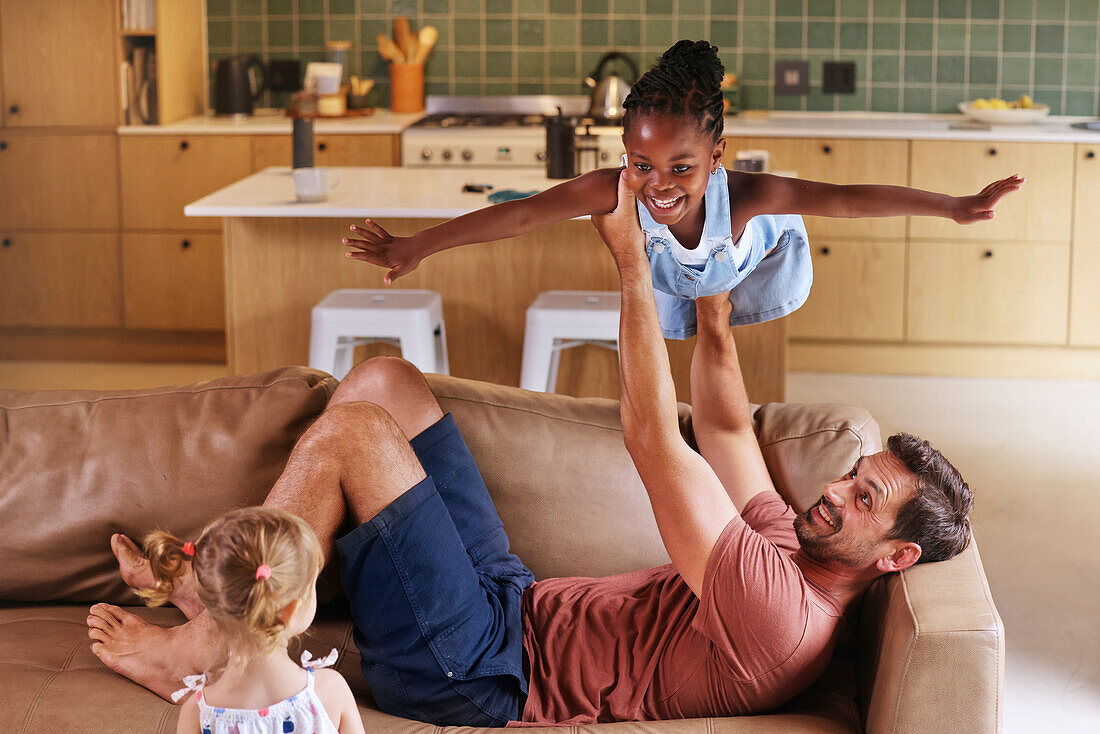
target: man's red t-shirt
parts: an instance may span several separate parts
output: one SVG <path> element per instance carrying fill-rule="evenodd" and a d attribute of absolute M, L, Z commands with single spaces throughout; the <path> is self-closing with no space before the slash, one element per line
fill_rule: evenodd
<path fill-rule="evenodd" d="M 721 533 L 706 565 L 701 598 L 696 597 L 672 565 L 605 578 L 561 578 L 537 582 L 523 595 L 524 645 L 530 665 L 529 694 L 522 715 L 522 724 L 583 723 L 738 715 L 761 712 L 776 707 L 810 685 L 824 671 L 839 632 L 842 609 L 827 593 L 809 583 L 789 556 L 799 547 L 793 528 L 794 513 L 775 492 L 756 494 Z"/>

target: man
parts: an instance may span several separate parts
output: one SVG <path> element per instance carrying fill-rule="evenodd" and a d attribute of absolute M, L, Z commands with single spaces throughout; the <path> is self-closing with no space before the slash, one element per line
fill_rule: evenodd
<path fill-rule="evenodd" d="M 969 538 L 970 491 L 951 465 L 923 441 L 903 435 L 890 438 L 890 450 L 861 458 L 848 474 L 825 486 L 821 500 L 797 519 L 775 491 L 756 441 L 728 320 L 729 298 L 718 296 L 698 300 L 699 331 L 691 372 L 694 429 L 700 453 L 690 450 L 678 431 L 675 395 L 633 199 L 620 180 L 618 208 L 595 223 L 620 268 L 623 301 L 620 330 L 621 410 L 625 442 L 648 492 L 661 536 L 672 561 L 669 566 L 603 579 L 552 579 L 532 584 L 532 575 L 508 549 L 508 540 L 471 457 L 449 416 L 444 416 L 421 375 L 401 360 L 372 360 L 353 371 L 294 451 L 266 503 L 299 514 L 315 528 L 327 553 L 339 550 L 367 680 L 379 706 L 390 713 L 440 724 L 499 725 L 515 720 L 536 724 L 719 716 L 764 711 L 784 702 L 819 677 L 832 652 L 843 613 L 875 578 L 925 560 L 945 559 L 965 548 Z M 221 647 L 208 616 L 186 582 L 172 599 L 192 620 L 170 631 L 150 626 L 114 606 L 96 605 L 88 618 L 93 651 L 110 667 L 165 696 L 183 675 L 211 667 Z M 126 538 L 111 539 L 125 580 L 137 588 L 151 583 L 143 557 Z M 345 511 L 360 525 L 336 540 Z"/>

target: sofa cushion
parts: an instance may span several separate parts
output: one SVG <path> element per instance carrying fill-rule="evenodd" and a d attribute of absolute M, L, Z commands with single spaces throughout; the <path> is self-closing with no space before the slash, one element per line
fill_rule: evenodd
<path fill-rule="evenodd" d="M 322 410 L 337 383 L 331 377 L 312 369 L 293 367 L 250 376 L 224 378 L 190 386 L 126 391 L 0 391 L 0 576 L 0 599 L 27 601 L 95 601 L 134 602 L 135 598 L 122 583 L 107 541 L 113 532 L 124 532 L 138 539 L 152 528 L 164 528 L 185 537 L 195 537 L 208 520 L 232 508 L 261 502 L 281 471 L 296 440 Z"/>

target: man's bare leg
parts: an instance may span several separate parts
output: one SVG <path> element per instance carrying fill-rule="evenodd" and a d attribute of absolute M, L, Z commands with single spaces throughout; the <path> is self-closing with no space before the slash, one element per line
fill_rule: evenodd
<path fill-rule="evenodd" d="M 367 521 L 426 476 L 407 440 L 443 415 L 419 373 L 407 363 L 392 359 L 365 363 L 351 373 L 319 419 L 307 430 L 293 450 L 284 471 L 264 504 L 284 509 L 305 519 L 316 530 L 327 558 L 331 556 L 338 531 L 347 512 L 357 524 Z M 183 676 L 210 669 L 223 654 L 224 644 L 207 611 L 178 628 L 163 628 L 152 625 L 125 611 L 109 605 L 95 605 L 87 618 L 93 651 L 107 666 L 166 698 L 179 687 Z M 398 413 L 398 421 L 378 404 L 360 401 L 373 395 Z M 410 390 L 408 407 L 400 398 L 401 390 Z"/>

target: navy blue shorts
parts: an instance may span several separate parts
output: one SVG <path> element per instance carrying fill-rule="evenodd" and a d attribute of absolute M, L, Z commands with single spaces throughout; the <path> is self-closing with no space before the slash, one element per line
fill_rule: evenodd
<path fill-rule="evenodd" d="M 385 712 L 439 725 L 501 726 L 520 717 L 528 689 L 523 669 L 521 594 L 534 580 L 533 575 L 509 549 L 509 540 L 476 465 L 450 414 L 409 441 L 428 476 L 369 520 L 337 541 L 343 588 L 349 598 L 364 675 L 377 705 Z"/>

